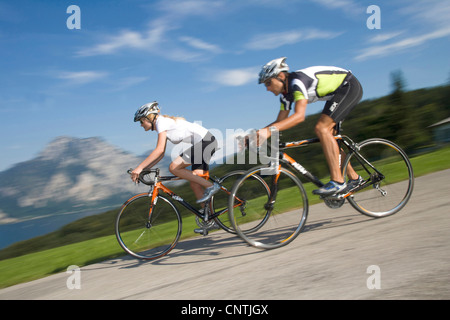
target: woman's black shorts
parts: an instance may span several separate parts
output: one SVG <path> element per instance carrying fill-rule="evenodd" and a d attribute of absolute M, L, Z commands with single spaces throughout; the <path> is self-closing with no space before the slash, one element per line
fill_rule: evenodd
<path fill-rule="evenodd" d="M 209 163 L 217 148 L 217 142 L 214 136 L 209 132 L 208 132 L 202 140 L 191 147 L 187 149 L 180 155 L 185 162 L 192 164 L 192 171 L 199 169 L 206 171 L 210 170 L 209 169 Z"/>

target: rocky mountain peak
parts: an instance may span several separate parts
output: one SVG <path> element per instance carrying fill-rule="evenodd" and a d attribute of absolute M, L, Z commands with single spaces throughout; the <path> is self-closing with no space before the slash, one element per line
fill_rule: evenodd
<path fill-rule="evenodd" d="M 97 137 L 85 138 L 77 138 L 66 136 L 62 136 L 56 138 L 52 141 L 39 153 L 38 157 L 42 160 L 49 160 L 60 159 L 66 157 L 74 156 L 86 158 L 91 158 L 95 156 L 102 151 L 117 149 L 110 145 L 101 138 Z"/>
<path fill-rule="evenodd" d="M 0 218 L 6 219 L 11 218 L 21 218 L 83 210 L 105 206 L 117 205 L 126 199 L 126 197 L 134 193 L 143 192 L 146 187 L 134 185 L 125 171 L 143 161 L 141 157 L 128 153 L 98 137 L 86 138 L 78 138 L 63 136 L 54 139 L 40 152 L 36 158 L 17 164 L 11 168 L 0 173 Z"/>

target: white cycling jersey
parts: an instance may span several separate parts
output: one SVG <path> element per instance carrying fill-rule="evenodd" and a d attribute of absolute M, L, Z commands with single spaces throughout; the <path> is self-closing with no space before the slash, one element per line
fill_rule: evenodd
<path fill-rule="evenodd" d="M 160 115 L 156 121 L 156 130 L 158 134 L 165 131 L 167 135 L 167 139 L 172 143 L 177 144 L 181 142 L 185 142 L 195 144 L 201 141 L 205 137 L 208 132 L 207 129 L 198 124 L 189 122 L 183 119 L 174 119 Z"/>

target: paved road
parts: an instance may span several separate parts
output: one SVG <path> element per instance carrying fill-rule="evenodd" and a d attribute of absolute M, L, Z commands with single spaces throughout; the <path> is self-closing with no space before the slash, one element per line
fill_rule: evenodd
<path fill-rule="evenodd" d="M 381 219 L 372 219 L 359 214 L 347 204 L 337 210 L 328 209 L 324 204 L 311 206 L 306 229 L 294 242 L 284 248 L 268 251 L 257 250 L 244 244 L 240 239 L 221 231 L 205 237 L 199 237 L 179 243 L 169 256 L 154 262 L 143 262 L 127 257 L 107 261 L 82 268 L 80 274 L 81 289 L 68 290 L 66 282 L 70 274 L 60 273 L 46 278 L 0 290 L 0 299 L 234 299 L 422 299 L 450 299 L 450 186 L 450 169 L 416 179 L 415 191 L 406 208 L 392 217 Z M 381 288 L 368 289 L 368 282 Z M 377 266 L 375 272 L 369 266 Z"/>

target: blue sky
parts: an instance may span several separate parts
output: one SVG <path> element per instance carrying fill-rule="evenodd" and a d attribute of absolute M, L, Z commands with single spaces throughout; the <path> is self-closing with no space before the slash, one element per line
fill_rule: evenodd
<path fill-rule="evenodd" d="M 188 121 L 201 121 L 205 127 L 220 131 L 226 137 L 226 129 L 246 129 L 263 127 L 274 120 L 279 110 L 279 100 L 257 83 L 257 76 L 262 64 L 285 55 L 292 70 L 318 65 L 334 65 L 352 70 L 364 87 L 364 100 L 381 96 L 390 92 L 390 72 L 401 69 L 407 82 L 407 90 L 438 85 L 448 82 L 450 72 L 450 2 L 439 0 L 415 1 L 398 0 L 382 1 L 330 0 L 166 0 L 90 1 L 84 0 L 62 1 L 17 0 L 0 2 L 0 154 L 0 170 L 5 170 L 13 164 L 31 159 L 53 139 L 62 135 L 82 138 L 97 136 L 129 152 L 140 154 L 153 148 L 156 142 L 156 134 L 145 132 L 132 120 L 135 110 L 144 103 L 158 99 L 165 114 L 184 116 Z M 70 15 L 65 11 L 73 3 L 81 9 L 81 29 L 68 29 L 66 23 Z M 381 29 L 369 29 L 366 23 L 371 14 L 365 11 L 371 4 L 380 7 Z M 324 104 L 320 102 L 308 106 L 308 113 L 318 113 Z"/>

